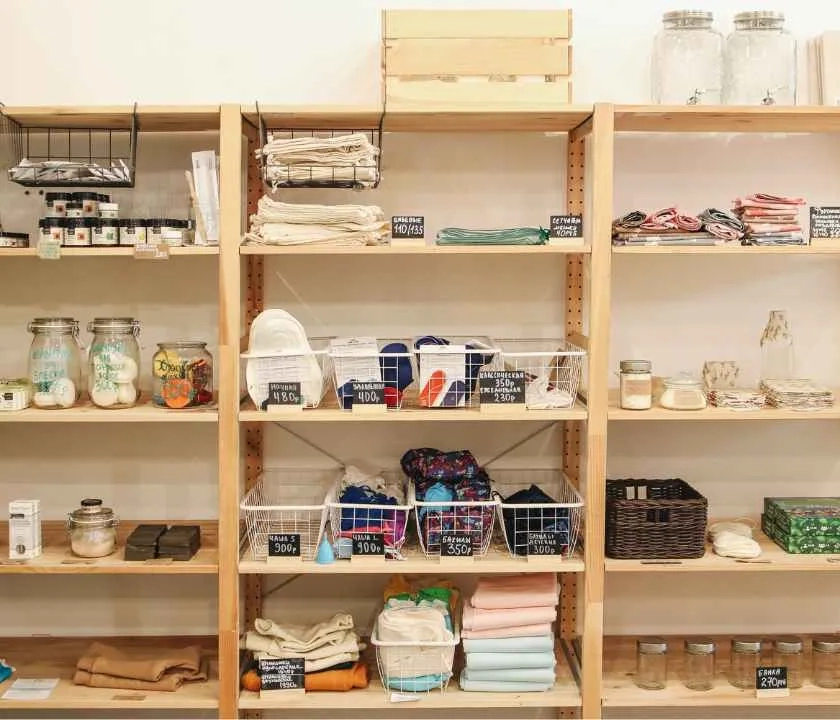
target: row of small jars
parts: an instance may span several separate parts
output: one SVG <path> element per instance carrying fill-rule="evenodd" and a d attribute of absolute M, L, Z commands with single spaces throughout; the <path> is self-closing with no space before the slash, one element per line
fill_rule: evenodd
<path fill-rule="evenodd" d="M 29 356 L 29 378 L 32 389 L 32 402 L 38 409 L 72 408 L 82 397 L 82 352 L 79 341 L 79 322 L 71 318 L 35 318 L 28 327 L 33 336 Z M 133 407 L 139 399 L 140 350 L 138 341 L 140 322 L 132 318 L 96 318 L 87 325 L 94 338 L 88 352 L 88 391 L 93 404 L 102 408 L 113 409 Z M 204 342 L 197 341 L 161 342 L 153 358 L 153 403 L 161 407 L 177 409 L 207 405 L 213 401 L 213 360 Z"/>
<path fill-rule="evenodd" d="M 133 246 L 147 244 L 181 246 L 190 239 L 191 221 L 187 220 L 164 218 L 143 219 L 131 218 L 124 219 L 89 217 L 47 217 L 39 220 L 39 242 L 54 242 L 66 247 L 111 246 Z"/>
<path fill-rule="evenodd" d="M 697 10 L 681 10 L 664 13 L 663 27 L 654 41 L 652 86 L 654 103 L 688 105 L 700 104 L 759 105 L 794 105 L 796 86 L 796 41 L 784 28 L 784 13 L 763 10 L 737 13 L 734 19 L 735 30 L 724 40 L 722 35 L 712 28 L 713 16 L 712 12 Z"/>
<path fill-rule="evenodd" d="M 649 360 L 625 360 L 620 362 L 619 381 L 619 405 L 622 409 L 633 410 L 649 410 L 653 403 L 653 384 L 652 365 Z M 659 404 L 666 409 L 675 410 L 702 410 L 708 405 L 703 383 L 686 372 L 678 375 L 664 379 L 664 389 L 659 398 Z"/>
<path fill-rule="evenodd" d="M 685 639 L 681 681 L 688 689 L 706 692 L 714 687 L 716 644 L 713 638 L 701 638 Z M 646 637 L 637 640 L 637 666 L 635 682 L 641 689 L 659 690 L 666 688 L 668 643 L 663 637 Z M 731 643 L 730 661 L 727 678 L 733 686 L 743 689 L 756 689 L 756 670 L 762 663 L 762 639 L 754 637 L 734 637 Z M 811 681 L 815 686 L 832 689 L 840 688 L 840 635 L 815 636 L 812 641 Z M 788 689 L 801 688 L 806 678 L 807 666 L 803 640 L 796 636 L 784 636 L 773 639 L 772 666 L 787 668 Z"/>

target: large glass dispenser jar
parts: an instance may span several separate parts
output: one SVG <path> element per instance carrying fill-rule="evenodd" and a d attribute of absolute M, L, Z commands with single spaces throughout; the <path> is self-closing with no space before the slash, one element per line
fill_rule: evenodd
<path fill-rule="evenodd" d="M 734 19 L 735 29 L 726 39 L 724 58 L 723 102 L 732 105 L 791 105 L 795 104 L 796 84 L 796 40 L 784 28 L 784 13 L 769 11 L 738 12 Z"/>
<path fill-rule="evenodd" d="M 694 10 L 681 10 L 664 13 L 662 21 L 664 25 L 654 40 L 652 71 L 652 93 L 654 103 L 675 105 L 716 104 L 721 103 L 723 36 L 712 28 L 713 16 L 711 12 Z"/>
<path fill-rule="evenodd" d="M 45 409 L 68 408 L 76 404 L 81 394 L 81 354 L 78 342 L 79 323 L 73 318 L 36 318 L 28 324 L 28 329 L 33 335 L 29 356 L 29 376 L 33 393 L 32 402 L 35 407 Z"/>
<path fill-rule="evenodd" d="M 98 407 L 112 409 L 133 407 L 139 396 L 138 381 L 140 361 L 140 352 L 137 339 L 140 327 L 139 322 L 131 318 L 95 318 L 88 326 L 88 331 L 95 335 L 89 352 L 89 385 L 91 401 Z"/>
<path fill-rule="evenodd" d="M 201 341 L 177 341 L 158 344 L 158 349 L 153 358 L 153 402 L 156 406 L 174 409 L 198 407 L 210 404 L 213 400 L 213 358 L 206 348 L 206 343 Z"/>
<path fill-rule="evenodd" d="M 773 310 L 770 314 L 767 324 L 764 329 L 760 340 L 761 354 L 761 379 L 789 379 L 794 377 L 794 353 L 793 338 L 786 311 L 780 310 Z"/>

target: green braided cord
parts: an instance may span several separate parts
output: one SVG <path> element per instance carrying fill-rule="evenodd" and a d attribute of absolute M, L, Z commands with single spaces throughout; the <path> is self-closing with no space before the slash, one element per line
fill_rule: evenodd
<path fill-rule="evenodd" d="M 549 231 L 541 227 L 537 228 L 524 227 L 492 230 L 474 230 L 459 228 L 443 228 L 438 232 L 436 241 L 437 245 L 542 245 L 546 243 L 549 237 Z"/>

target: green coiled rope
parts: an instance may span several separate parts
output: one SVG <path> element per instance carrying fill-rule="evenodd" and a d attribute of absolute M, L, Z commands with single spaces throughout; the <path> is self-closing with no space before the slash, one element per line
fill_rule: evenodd
<path fill-rule="evenodd" d="M 546 243 L 549 237 L 549 232 L 541 227 L 537 228 L 524 227 L 490 230 L 475 230 L 460 228 L 443 228 L 436 234 L 436 245 L 542 245 Z"/>

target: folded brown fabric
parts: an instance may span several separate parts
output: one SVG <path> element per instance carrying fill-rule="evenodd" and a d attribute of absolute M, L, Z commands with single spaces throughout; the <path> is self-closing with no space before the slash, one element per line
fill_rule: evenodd
<path fill-rule="evenodd" d="M 183 682 L 207 680 L 207 661 L 202 661 L 201 648 L 196 645 L 183 648 L 135 649 L 124 651 L 95 641 L 78 661 L 74 680 L 75 684 L 96 687 L 121 689 L 175 691 Z"/>

